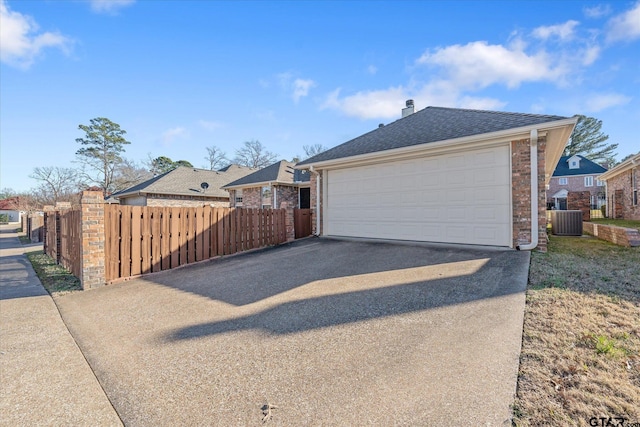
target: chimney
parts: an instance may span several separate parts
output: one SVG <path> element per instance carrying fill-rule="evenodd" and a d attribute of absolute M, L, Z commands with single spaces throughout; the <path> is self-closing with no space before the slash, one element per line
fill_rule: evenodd
<path fill-rule="evenodd" d="M 414 101 L 411 99 L 410 99 L 406 101 L 406 108 L 403 108 L 402 111 L 402 118 L 406 117 L 414 113 L 415 112 L 414 105 Z"/>

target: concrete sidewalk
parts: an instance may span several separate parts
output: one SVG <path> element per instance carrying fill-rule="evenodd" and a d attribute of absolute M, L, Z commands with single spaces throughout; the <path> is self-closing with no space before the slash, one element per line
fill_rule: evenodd
<path fill-rule="evenodd" d="M 23 247 L 18 240 L 15 225 L 1 225 L 0 233 L 0 426 L 64 425 L 85 426 L 116 426 L 122 424 L 88 364 L 62 320 L 55 304 L 40 282 L 25 255 L 26 251 L 42 249 L 41 245 Z"/>

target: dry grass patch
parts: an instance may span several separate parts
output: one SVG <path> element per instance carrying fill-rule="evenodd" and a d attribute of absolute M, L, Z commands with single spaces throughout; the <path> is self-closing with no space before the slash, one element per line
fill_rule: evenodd
<path fill-rule="evenodd" d="M 530 272 L 517 393 L 514 409 L 514 424 L 520 426 L 557 425 L 589 426 L 591 417 L 625 417 L 628 423 L 640 422 L 640 312 L 640 248 L 625 248 L 592 238 L 551 237 L 548 254 L 533 253 Z"/>

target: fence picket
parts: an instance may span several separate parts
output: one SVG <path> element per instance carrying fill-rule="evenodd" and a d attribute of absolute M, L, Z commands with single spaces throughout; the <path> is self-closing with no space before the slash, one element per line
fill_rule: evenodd
<path fill-rule="evenodd" d="M 161 245 L 161 262 L 162 270 L 167 270 L 171 268 L 170 247 L 170 208 L 165 207 L 161 209 L 161 227 L 160 231 Z"/>

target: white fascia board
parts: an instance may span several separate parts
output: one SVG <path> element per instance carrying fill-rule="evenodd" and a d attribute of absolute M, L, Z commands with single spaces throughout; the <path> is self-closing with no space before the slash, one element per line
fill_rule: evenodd
<path fill-rule="evenodd" d="M 471 147 L 487 147 L 505 144 L 515 140 L 529 138 L 531 130 L 537 129 L 540 136 L 546 136 L 546 131 L 557 129 L 570 125 L 574 126 L 577 120 L 576 118 L 566 119 L 489 133 L 421 144 L 347 157 L 311 163 L 300 166 L 294 166 L 295 169 L 308 169 L 312 167 L 318 169 L 329 169 L 384 162 L 391 160 L 399 160 L 405 158 L 410 158 L 423 153 L 431 155 L 465 150 Z"/>
<path fill-rule="evenodd" d="M 599 178 L 601 180 L 606 180 L 612 178 L 620 173 L 624 172 L 636 166 L 640 165 L 640 154 L 638 154 L 633 157 L 627 160 L 613 168 L 601 174 Z"/>

